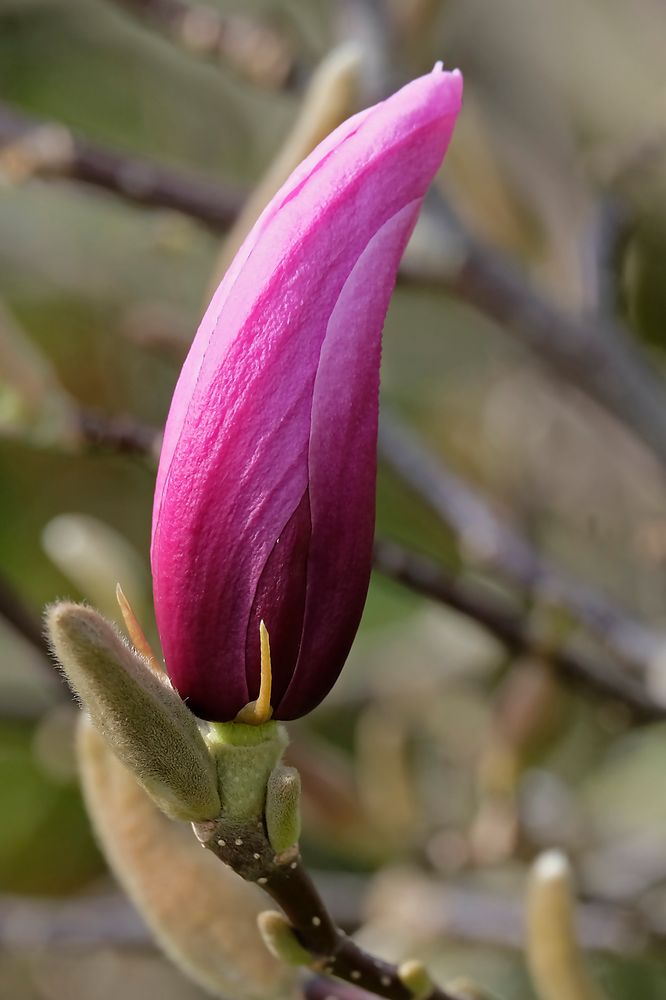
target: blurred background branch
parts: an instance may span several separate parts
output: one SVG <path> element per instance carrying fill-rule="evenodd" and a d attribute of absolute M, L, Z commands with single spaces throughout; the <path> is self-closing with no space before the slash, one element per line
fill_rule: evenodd
<path fill-rule="evenodd" d="M 0 105 L 0 172 L 13 184 L 36 178 L 66 179 L 99 188 L 146 207 L 162 208 L 180 212 L 216 229 L 225 229 L 231 224 L 243 202 L 243 193 L 218 181 L 210 181 L 142 158 L 132 157 L 75 136 L 68 128 L 52 121 L 37 121 L 19 113 L 7 105 Z"/>
<path fill-rule="evenodd" d="M 495 320 L 531 351 L 539 363 L 586 395 L 607 411 L 649 448 L 662 467 L 666 467 L 666 395 L 663 382 L 636 346 L 629 332 L 614 320 L 596 315 L 570 316 L 537 291 L 511 261 L 474 238 L 461 224 L 450 208 L 434 195 L 430 200 L 431 210 L 441 224 L 443 249 L 439 261 L 434 253 L 422 261 L 408 256 L 401 270 L 401 280 L 444 288 Z M 608 266 L 603 259 L 597 262 L 600 269 Z M 601 247 L 606 248 L 608 237 L 605 233 Z"/>
<path fill-rule="evenodd" d="M 546 635 L 540 636 L 530 621 L 529 612 L 518 612 L 513 603 L 498 595 L 495 590 L 472 579 L 457 577 L 438 564 L 389 541 L 378 538 L 374 551 L 374 568 L 420 594 L 442 603 L 465 615 L 485 628 L 501 641 L 512 654 L 531 654 L 551 665 L 564 680 L 582 685 L 596 695 L 604 695 L 625 705 L 639 721 L 666 720 L 666 707 L 652 699 L 643 684 L 604 656 L 595 657 L 575 648 L 571 642 L 559 643 Z"/>
<path fill-rule="evenodd" d="M 601 593 L 550 566 L 547 560 L 530 544 L 529 540 L 501 518 L 478 493 L 430 453 L 424 443 L 394 415 L 383 413 L 380 435 L 380 453 L 405 481 L 455 532 L 465 554 L 481 566 L 491 567 L 546 604 L 560 605 L 597 635 L 622 658 L 635 665 L 643 665 L 662 650 L 664 641 L 661 635 L 633 618 Z"/>

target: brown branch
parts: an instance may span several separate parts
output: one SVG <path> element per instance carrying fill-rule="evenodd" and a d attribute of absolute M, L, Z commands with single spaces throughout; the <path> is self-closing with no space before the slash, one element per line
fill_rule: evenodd
<path fill-rule="evenodd" d="M 253 84 L 271 89 L 291 89 L 302 81 L 305 71 L 298 60 L 293 39 L 277 23 L 273 23 L 266 17 L 243 13 L 224 13 L 212 5 L 175 0 L 117 0 L 118 4 L 155 26 L 179 45 L 196 55 L 225 65 Z"/>
<path fill-rule="evenodd" d="M 653 701 L 641 683 L 628 673 L 622 673 L 612 661 L 602 656 L 592 657 L 570 643 L 553 649 L 534 632 L 528 619 L 509 602 L 488 588 L 473 581 L 459 579 L 435 562 L 415 554 L 392 542 L 377 539 L 374 550 L 374 565 L 380 572 L 425 596 L 448 606 L 480 624 L 495 636 L 507 649 L 516 654 L 532 654 L 542 657 L 553 666 L 561 677 L 595 692 L 620 701 L 641 721 L 666 720 L 666 707 Z"/>
<path fill-rule="evenodd" d="M 225 230 L 235 218 L 244 200 L 244 193 L 235 188 L 180 169 L 167 167 L 145 159 L 124 154 L 79 137 L 62 125 L 30 118 L 4 104 L 0 104 L 0 171 L 12 180 L 19 181 L 33 177 L 53 177 L 70 179 L 108 191 L 142 206 L 175 210 L 193 218 L 216 230 Z"/>
<path fill-rule="evenodd" d="M 531 595 L 564 609 L 596 635 L 622 660 L 628 661 L 642 669 L 664 646 L 664 636 L 642 623 L 600 591 L 579 581 L 549 563 L 543 555 L 533 548 L 527 539 L 501 518 L 484 498 L 433 455 L 416 435 L 393 415 L 384 411 L 380 428 L 380 455 L 402 479 L 457 536 L 466 553 L 472 556 L 479 564 L 490 567 Z"/>
<path fill-rule="evenodd" d="M 312 968 L 390 1000 L 413 1000 L 412 994 L 402 982 L 395 965 L 375 958 L 361 948 L 338 928 L 304 866 L 297 847 L 276 856 L 268 841 L 261 818 L 252 824 L 236 824 L 224 819 L 193 824 L 196 836 L 206 848 L 245 879 L 261 886 L 282 909 L 302 947 L 312 955 Z M 431 1000 L 456 1000 L 452 995 L 437 987 L 431 994 Z"/>
<path fill-rule="evenodd" d="M 438 254 L 429 253 L 427 259 L 414 253 L 405 259 L 401 272 L 402 281 L 448 290 L 498 322 L 532 353 L 540 364 L 576 388 L 613 416 L 652 452 L 662 467 L 666 469 L 666 391 L 662 382 L 639 349 L 628 330 L 612 319 L 568 314 L 531 286 L 527 277 L 503 255 L 477 240 L 461 225 L 448 206 L 434 195 L 428 201 L 431 217 L 439 222 L 443 242 Z"/>

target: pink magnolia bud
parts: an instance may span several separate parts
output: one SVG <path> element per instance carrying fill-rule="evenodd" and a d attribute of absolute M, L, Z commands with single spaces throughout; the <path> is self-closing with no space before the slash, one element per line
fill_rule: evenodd
<path fill-rule="evenodd" d="M 379 372 L 382 328 L 400 260 L 427 189 L 444 156 L 461 103 L 462 77 L 438 66 L 385 101 L 356 115 L 332 133 L 296 170 L 261 215 L 223 279 L 203 319 L 178 382 L 167 422 L 154 502 L 152 562 L 157 620 L 169 676 L 193 712 L 209 720 L 228 721 L 259 694 L 261 619 L 268 629 L 272 657 L 274 717 L 286 720 L 314 709 L 336 681 L 357 631 L 368 588 L 374 525 Z"/>

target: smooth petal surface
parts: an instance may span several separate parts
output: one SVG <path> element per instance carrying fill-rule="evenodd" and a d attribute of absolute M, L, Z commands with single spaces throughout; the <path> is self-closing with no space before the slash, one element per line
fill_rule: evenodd
<path fill-rule="evenodd" d="M 264 618 L 271 638 L 274 715 L 289 719 L 312 709 L 329 690 L 341 669 L 358 626 L 368 586 L 374 518 L 379 368 L 381 331 L 400 259 L 426 190 L 444 155 L 460 105 L 462 79 L 438 68 L 380 104 L 354 117 L 329 136 L 299 167 L 263 213 L 235 259 L 206 312 L 177 385 L 166 429 L 155 498 L 152 555 L 156 613 L 168 671 L 178 691 L 197 715 L 220 721 L 230 719 L 259 692 L 259 619 Z"/>

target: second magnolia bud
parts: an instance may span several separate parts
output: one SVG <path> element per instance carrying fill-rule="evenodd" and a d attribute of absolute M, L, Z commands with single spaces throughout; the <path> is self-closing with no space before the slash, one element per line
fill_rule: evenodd
<path fill-rule="evenodd" d="M 92 608 L 66 602 L 49 607 L 46 618 L 47 634 L 68 682 L 90 716 L 94 725 L 123 764 L 132 772 L 163 812 L 175 819 L 198 821 L 215 818 L 221 809 L 215 764 L 201 735 L 196 718 L 185 706 L 165 676 L 156 674 L 123 640 L 115 628 Z"/>

